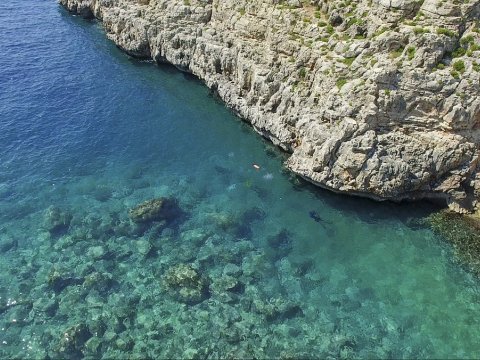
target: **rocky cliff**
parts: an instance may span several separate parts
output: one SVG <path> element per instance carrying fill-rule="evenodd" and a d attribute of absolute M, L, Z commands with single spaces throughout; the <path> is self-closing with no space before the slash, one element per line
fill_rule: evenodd
<path fill-rule="evenodd" d="M 479 145 L 480 141 L 480 1 L 476 0 L 206 0 L 59 0 L 70 11 L 102 20 L 108 37 L 129 54 L 172 64 L 199 77 L 242 117 L 252 124 L 258 132 L 290 153 L 287 165 L 291 170 L 314 183 L 331 190 L 374 198 L 395 200 L 427 198 L 445 199 L 450 207 L 458 211 L 472 211 L 480 197 Z"/>

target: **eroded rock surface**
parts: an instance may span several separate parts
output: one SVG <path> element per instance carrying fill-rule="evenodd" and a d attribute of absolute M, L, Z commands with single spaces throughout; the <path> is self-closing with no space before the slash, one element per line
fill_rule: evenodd
<path fill-rule="evenodd" d="M 382 200 L 433 198 L 445 199 L 451 208 L 461 212 L 474 210 L 480 194 L 480 183 L 478 162 L 480 135 L 480 36 L 478 24 L 480 0 L 416 0 L 306 1 L 252 0 L 59 0 L 65 7 L 86 17 L 94 16 L 102 20 L 109 38 L 131 55 L 170 63 L 199 77 L 242 117 L 251 123 L 258 132 L 291 153 L 286 165 L 296 173 L 325 188 Z"/>

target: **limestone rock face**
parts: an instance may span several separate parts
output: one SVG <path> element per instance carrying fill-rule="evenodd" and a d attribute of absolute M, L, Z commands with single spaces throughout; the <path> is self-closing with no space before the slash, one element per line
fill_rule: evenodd
<path fill-rule="evenodd" d="M 293 171 L 320 186 L 337 191 L 384 200 L 431 198 L 445 199 L 450 206 L 458 211 L 471 211 L 476 206 L 480 189 L 479 168 L 480 114 L 480 31 L 477 23 L 480 15 L 480 1 L 430 0 L 360 0 L 356 1 L 324 0 L 300 1 L 258 0 L 59 0 L 64 7 L 87 17 L 91 14 L 102 20 L 109 38 L 131 55 L 170 63 L 199 77 L 262 135 L 292 154 L 286 164 Z"/>

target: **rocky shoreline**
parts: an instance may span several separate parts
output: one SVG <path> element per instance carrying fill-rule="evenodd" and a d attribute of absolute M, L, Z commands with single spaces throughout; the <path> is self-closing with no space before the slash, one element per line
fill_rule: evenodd
<path fill-rule="evenodd" d="M 289 169 L 315 184 L 334 191 L 369 197 L 378 200 L 413 200 L 425 198 L 445 200 L 451 209 L 460 212 L 475 211 L 480 194 L 479 153 L 480 133 L 480 64 L 475 60 L 480 54 L 480 29 L 477 25 L 480 12 L 480 1 L 457 2 L 452 0 L 398 1 L 299 1 L 259 0 L 249 1 L 187 0 L 59 0 L 67 9 L 88 18 L 96 17 L 103 22 L 108 37 L 132 56 L 152 59 L 158 63 L 169 63 L 200 78 L 228 105 L 265 137 L 291 154 L 286 163 Z"/>

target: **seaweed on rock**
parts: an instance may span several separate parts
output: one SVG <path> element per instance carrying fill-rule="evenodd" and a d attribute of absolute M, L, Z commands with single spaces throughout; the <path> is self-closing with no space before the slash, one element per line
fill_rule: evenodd
<path fill-rule="evenodd" d="M 442 211 L 429 216 L 428 220 L 433 230 L 445 239 L 452 244 L 455 256 L 457 260 L 478 276 L 480 275 L 480 221 L 473 217 L 462 215 L 448 211 Z"/>

